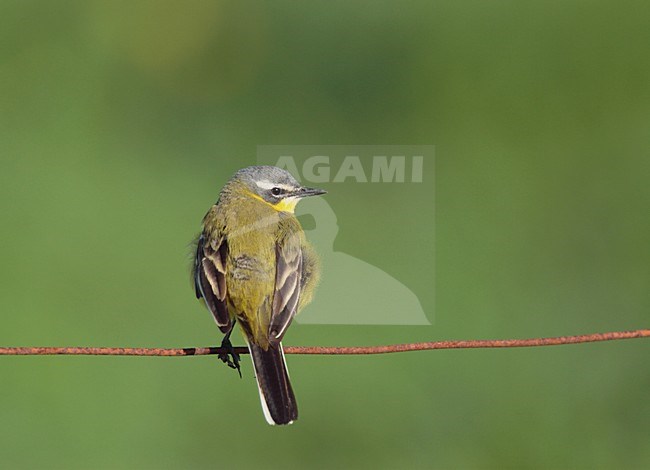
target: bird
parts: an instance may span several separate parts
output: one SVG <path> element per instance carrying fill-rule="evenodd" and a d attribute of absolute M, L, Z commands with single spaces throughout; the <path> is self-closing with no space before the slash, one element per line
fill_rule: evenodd
<path fill-rule="evenodd" d="M 235 324 L 239 324 L 251 356 L 264 416 L 270 425 L 289 425 L 298 418 L 298 408 L 289 377 L 282 345 L 282 340 L 295 315 L 312 300 L 320 275 L 320 265 L 318 256 L 306 237 L 293 211 L 302 198 L 326 194 L 324 190 L 302 186 L 288 171 L 274 166 L 250 166 L 237 171 L 221 190 L 217 202 L 209 209 L 202 222 L 202 230 L 196 241 L 196 253 L 192 270 L 196 297 L 204 302 L 224 336 L 219 357 L 225 363 L 238 371 L 241 377 L 240 360 L 229 339 Z"/>

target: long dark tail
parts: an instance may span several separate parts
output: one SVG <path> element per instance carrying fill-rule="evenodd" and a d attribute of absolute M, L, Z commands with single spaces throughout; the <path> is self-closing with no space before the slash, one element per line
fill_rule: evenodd
<path fill-rule="evenodd" d="M 296 400 L 291 386 L 281 343 L 266 350 L 250 342 L 248 346 L 253 362 L 263 410 L 266 419 L 269 424 L 285 425 L 290 424 L 297 419 L 298 413 Z"/>

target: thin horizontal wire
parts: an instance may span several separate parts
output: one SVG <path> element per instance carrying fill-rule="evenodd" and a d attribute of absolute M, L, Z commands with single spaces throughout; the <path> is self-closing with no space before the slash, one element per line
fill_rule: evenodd
<path fill-rule="evenodd" d="M 320 346 L 288 346 L 284 348 L 285 354 L 320 355 L 358 355 L 381 354 L 414 351 L 448 349 L 507 348 L 551 346 L 620 340 L 638 338 L 650 337 L 650 328 L 630 331 L 610 332 L 581 335 L 523 339 L 487 340 L 466 340 L 425 342 L 376 346 L 330 347 Z M 225 351 L 218 347 L 176 348 L 126 348 L 104 347 L 0 347 L 0 355 L 82 355 L 105 356 L 148 356 L 169 357 L 215 355 Z M 247 354 L 249 350 L 245 347 L 234 347 L 235 352 L 239 354 Z"/>

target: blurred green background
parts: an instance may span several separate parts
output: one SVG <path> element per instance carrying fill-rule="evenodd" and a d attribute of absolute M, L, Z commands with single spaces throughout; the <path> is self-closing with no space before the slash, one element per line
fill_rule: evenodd
<path fill-rule="evenodd" d="M 468 1 L 374 2 L 59 1 L 1 0 L 0 13 L 0 346 L 206 346 L 221 341 L 211 318 L 193 296 L 188 277 L 190 242 L 223 182 L 237 169 L 254 163 L 257 144 L 435 144 L 436 226 L 425 224 L 420 233 L 402 233 L 378 218 L 390 244 L 368 244 L 344 222 L 390 202 L 379 193 L 355 199 L 328 194 L 341 226 L 335 249 L 372 262 L 385 256 L 383 268 L 413 288 L 435 323 L 428 327 L 293 325 L 285 343 L 299 345 L 360 345 L 447 339 L 532 337 L 649 327 L 650 207 L 650 6 L 645 2 Z M 650 464 L 650 377 L 647 339 L 616 343 L 515 350 L 440 351 L 369 357 L 288 357 L 302 418 L 288 429 L 266 426 L 247 358 L 243 381 L 213 358 L 1 357 L 0 364 L 0 468 L 336 468 L 641 468 Z M 411 258 L 435 240 L 435 288 L 419 281 L 432 273 L 400 264 L 399 250 Z M 433 211 L 433 201 L 423 197 L 404 210 L 413 217 Z"/>

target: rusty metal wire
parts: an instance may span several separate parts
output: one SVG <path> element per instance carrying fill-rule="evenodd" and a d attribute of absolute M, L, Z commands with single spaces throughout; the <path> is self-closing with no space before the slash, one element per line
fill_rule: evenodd
<path fill-rule="evenodd" d="M 550 346 L 620 340 L 637 338 L 650 337 L 650 328 L 631 331 L 611 332 L 569 336 L 522 339 L 488 340 L 465 340 L 426 342 L 377 346 L 329 347 L 317 346 L 288 346 L 284 348 L 286 354 L 321 355 L 357 355 L 380 354 L 414 351 L 445 349 L 506 348 Z M 179 348 L 126 348 L 104 347 L 0 347 L 0 355 L 82 355 L 105 356 L 151 356 L 166 357 L 215 355 L 223 352 L 217 347 Z M 235 352 L 242 354 L 248 354 L 247 347 L 235 347 Z"/>

